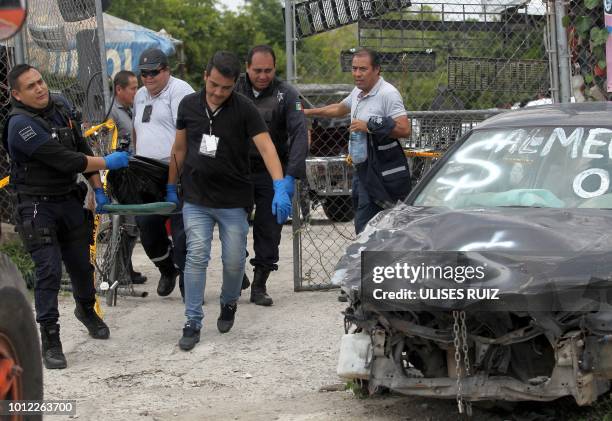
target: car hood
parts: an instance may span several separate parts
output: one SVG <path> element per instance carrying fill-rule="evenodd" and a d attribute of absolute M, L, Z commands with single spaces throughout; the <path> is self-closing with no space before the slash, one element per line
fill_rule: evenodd
<path fill-rule="evenodd" d="M 361 290 L 361 251 L 402 252 L 401 262 L 411 261 L 411 251 L 465 251 L 471 260 L 484 262 L 499 269 L 497 274 L 487 277 L 485 287 L 498 289 L 500 296 L 510 302 L 514 299 L 536 297 L 536 310 L 538 297 L 549 294 L 551 290 L 571 300 L 573 310 L 591 301 L 607 301 L 600 297 L 601 287 L 606 288 L 612 273 L 612 211 L 596 209 L 505 208 L 458 210 L 418 207 L 399 204 L 392 209 L 382 212 L 373 219 L 346 252 L 337 265 L 332 282 L 340 285 L 348 292 Z M 442 309 L 463 308 L 472 305 L 473 301 L 441 300 L 433 305 Z M 452 280 L 428 280 L 428 287 L 440 288 L 458 285 Z M 575 297 L 589 297 L 585 303 Z M 563 303 L 559 309 L 569 310 Z M 591 288 L 590 295 L 584 291 Z"/>

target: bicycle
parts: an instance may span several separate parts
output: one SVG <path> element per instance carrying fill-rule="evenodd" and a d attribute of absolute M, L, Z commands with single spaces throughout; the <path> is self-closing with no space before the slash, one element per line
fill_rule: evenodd
<path fill-rule="evenodd" d="M 417 149 L 408 149 L 403 151 L 410 162 L 412 182 L 413 186 L 417 184 L 427 173 L 438 159 L 443 155 L 443 151 L 435 150 L 428 148 L 421 148 Z"/>
<path fill-rule="evenodd" d="M 133 237 L 128 232 L 132 227 L 127 224 L 123 215 L 114 214 L 110 215 L 104 214 L 96 214 L 94 222 L 94 240 L 90 250 L 91 259 L 94 264 L 96 289 L 98 293 L 106 295 L 106 303 L 110 306 L 117 305 L 117 294 L 143 297 L 147 296 L 148 292 L 137 292 L 134 288 L 131 277 L 130 263 Z M 102 123 L 91 127 L 84 132 L 84 137 L 98 140 L 91 146 L 96 148 L 100 156 L 118 149 L 126 150 L 129 145 L 118 138 L 118 133 L 115 123 L 111 118 Z M 101 139 L 106 136 L 112 132 L 109 149 Z M 103 172 L 103 185 L 106 190 L 106 172 Z"/>

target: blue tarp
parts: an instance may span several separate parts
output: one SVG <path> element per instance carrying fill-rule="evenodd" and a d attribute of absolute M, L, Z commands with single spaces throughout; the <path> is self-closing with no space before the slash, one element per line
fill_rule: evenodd
<path fill-rule="evenodd" d="M 41 69 L 57 75 L 77 77 L 79 62 L 78 54 L 84 55 L 86 61 L 97 60 L 91 56 L 92 50 L 87 50 L 89 44 L 97 42 L 94 36 L 95 30 L 87 29 L 76 33 L 77 39 L 66 37 L 64 29 L 57 25 L 29 25 L 28 28 L 31 40 L 37 48 L 30 50 L 30 60 L 32 64 Z M 104 13 L 104 28 L 108 75 L 112 77 L 116 73 L 121 70 L 137 70 L 138 60 L 142 52 L 148 48 L 159 48 L 169 56 L 175 54 L 175 43 L 179 45 L 180 41 L 159 34 L 147 28 Z M 81 36 L 81 43 L 77 40 Z"/>
<path fill-rule="evenodd" d="M 108 71 L 109 75 L 113 75 L 120 70 L 136 70 L 139 56 L 145 49 L 154 47 L 159 48 L 168 55 L 174 54 L 175 50 L 172 40 L 157 33 L 147 28 L 104 13 L 104 26 Z"/>

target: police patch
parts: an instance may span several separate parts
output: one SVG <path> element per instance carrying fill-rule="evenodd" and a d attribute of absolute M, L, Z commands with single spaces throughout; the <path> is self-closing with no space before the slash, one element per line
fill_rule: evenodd
<path fill-rule="evenodd" d="M 27 142 L 29 140 L 38 134 L 35 132 L 31 126 L 27 126 L 18 132 L 22 139 Z"/>

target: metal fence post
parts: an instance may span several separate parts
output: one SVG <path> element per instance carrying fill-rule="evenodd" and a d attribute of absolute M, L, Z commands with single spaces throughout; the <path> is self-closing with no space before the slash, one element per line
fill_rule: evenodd
<path fill-rule="evenodd" d="M 25 43 L 26 36 L 25 35 L 25 28 L 26 26 L 25 23 L 21 30 L 16 34 L 14 38 L 15 58 L 15 64 L 22 64 L 26 63 L 26 53 L 27 49 Z"/>
<path fill-rule="evenodd" d="M 101 76 L 104 105 L 105 108 L 104 115 L 110 106 L 110 95 L 107 82 L 108 75 L 107 74 L 107 65 L 106 52 L 103 17 L 103 12 L 101 0 L 95 0 L 96 14 L 96 25 L 99 47 L 100 52 Z"/>
<path fill-rule="evenodd" d="M 557 46 L 556 17 L 555 12 L 556 8 L 555 3 L 551 2 L 548 6 L 553 10 L 548 10 L 547 16 L 546 47 L 549 59 L 549 70 L 551 81 L 551 88 L 550 90 L 555 103 L 560 102 L 559 70 L 559 64 Z"/>
<path fill-rule="evenodd" d="M 555 0 L 554 4 L 555 8 L 555 20 L 556 32 L 558 57 L 559 74 L 560 102 L 565 103 L 570 102 L 571 92 L 571 82 L 570 78 L 571 74 L 567 35 L 563 26 L 563 19 L 565 15 L 565 7 L 562 0 Z"/>
<path fill-rule="evenodd" d="M 295 82 L 294 54 L 293 56 L 294 48 L 293 44 L 294 42 L 294 37 L 293 28 L 294 26 L 293 21 L 292 0 L 285 0 L 285 40 L 286 62 L 286 80 L 289 82 Z"/>
<path fill-rule="evenodd" d="M 293 211 L 292 218 L 293 268 L 294 290 L 298 291 L 301 284 L 301 259 L 300 255 L 301 247 L 301 243 L 300 239 L 302 223 L 301 219 L 300 200 L 300 183 L 297 181 L 293 202 Z M 296 79 L 294 61 L 294 21 L 293 4 L 292 0 L 285 0 L 285 39 L 286 61 L 286 80 L 289 82 L 295 82 Z"/>

